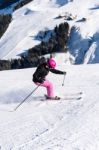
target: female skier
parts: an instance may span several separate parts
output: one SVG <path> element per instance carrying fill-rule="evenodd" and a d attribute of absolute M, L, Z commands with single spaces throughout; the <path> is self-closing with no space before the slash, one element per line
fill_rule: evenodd
<path fill-rule="evenodd" d="M 53 85 L 50 81 L 46 79 L 46 77 L 48 74 L 50 70 L 51 72 L 57 74 L 61 74 L 65 75 L 67 73 L 64 71 L 56 70 L 55 67 L 56 67 L 56 63 L 54 59 L 53 58 L 49 58 L 51 59 L 48 59 L 48 61 L 43 63 L 39 65 L 33 75 L 33 81 L 36 85 L 45 87 L 47 89 L 47 93 L 46 98 L 49 99 L 53 99 L 57 100 L 61 98 L 57 96 L 55 96 L 54 92 Z"/>

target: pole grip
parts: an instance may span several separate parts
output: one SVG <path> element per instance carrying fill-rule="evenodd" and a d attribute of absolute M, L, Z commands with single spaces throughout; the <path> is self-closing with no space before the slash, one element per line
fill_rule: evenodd
<path fill-rule="evenodd" d="M 64 85 L 66 74 L 64 74 L 62 86 L 64 86 Z"/>

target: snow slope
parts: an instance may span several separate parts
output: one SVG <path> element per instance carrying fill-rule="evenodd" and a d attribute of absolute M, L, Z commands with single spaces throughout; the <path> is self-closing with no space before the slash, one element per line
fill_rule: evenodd
<path fill-rule="evenodd" d="M 51 73 L 48 75 L 48 79 L 53 82 L 55 89 L 55 94 L 68 97 L 75 97 L 75 93 L 82 91 L 83 92 L 82 99 L 77 101 L 78 100 L 50 101 L 40 101 L 40 97 L 42 97 L 46 92 L 45 88 L 39 87 L 32 96 L 28 98 L 28 100 L 15 111 L 13 112 L 14 108 L 36 87 L 31 81 L 33 72 L 35 71 L 35 68 L 10 71 L 4 71 L 0 72 L 0 146 L 1 150 L 49 150 L 47 149 L 56 150 L 98 150 L 99 148 L 99 114 L 99 73 L 98 71 L 99 65 L 82 65 L 76 66 L 66 65 L 63 63 L 57 66 L 58 69 L 65 70 L 67 71 L 67 75 L 65 80 L 65 84 L 66 85 L 62 86 L 63 76 L 57 75 Z"/>
<path fill-rule="evenodd" d="M 36 88 L 36 86 L 32 81 L 32 75 L 36 68 L 25 69 L 4 71 L 0 71 L 0 150 L 99 150 L 99 90 L 99 71 L 98 73 L 99 64 L 88 64 L 99 62 L 99 55 L 98 51 L 99 47 L 99 33 L 98 21 L 99 8 L 99 4 L 98 0 L 82 0 L 80 1 L 76 0 L 72 1 L 58 0 L 35 0 L 22 8 L 13 13 L 13 19 L 8 29 L 4 35 L 0 40 L 0 59 L 8 59 L 12 58 L 19 57 L 20 53 L 24 52 L 29 48 L 41 42 L 35 39 L 35 37 L 40 30 L 52 29 L 57 25 L 64 21 L 64 18 L 60 19 L 55 19 L 59 14 L 64 15 L 67 11 L 77 17 L 73 21 L 69 21 L 71 28 L 74 24 L 75 27 L 72 30 L 69 41 L 68 45 L 70 49 L 70 53 L 75 57 L 75 61 L 77 64 L 80 62 L 84 63 L 83 65 L 70 65 L 69 62 L 71 55 L 60 54 L 55 57 L 57 64 L 57 69 L 65 70 L 67 73 L 64 86 L 62 86 L 63 80 L 63 76 L 57 75 L 51 73 L 48 75 L 48 79 L 53 82 L 56 95 L 68 98 L 75 97 L 78 92 L 83 92 L 81 100 L 70 100 L 70 99 L 62 101 L 41 101 L 41 99 L 46 92 L 46 89 L 40 87 L 24 102 L 15 112 L 14 110 L 24 99 L 28 94 Z M 79 21 L 83 17 L 87 17 L 87 21 L 83 22 Z"/>
<path fill-rule="evenodd" d="M 75 18 L 71 21 L 68 21 L 70 27 L 75 26 L 74 30 L 71 32 L 69 41 L 68 46 L 70 50 L 70 52 L 75 58 L 75 62 L 76 64 L 83 63 L 98 63 L 99 61 L 98 46 L 99 32 L 99 28 L 98 24 L 99 20 L 99 1 L 97 0 L 80 0 L 82 1 L 77 0 L 71 1 L 73 0 L 33 0 L 35 1 L 31 2 L 13 13 L 13 19 L 8 29 L 4 35 L 0 40 L 0 59 L 9 59 L 19 57 L 21 53 L 25 52 L 25 51 L 34 46 L 40 43 L 40 41 L 36 39 L 35 38 L 38 33 L 43 30 L 43 31 L 47 29 L 54 29 L 55 26 L 65 21 L 67 21 L 64 17 L 60 19 L 55 19 L 56 17 L 60 15 L 65 16 L 69 14 L 71 14 L 72 18 Z M 82 18 L 86 18 L 86 21 L 82 21 Z M 94 43 L 95 42 L 97 47 L 93 47 Z M 89 55 L 90 52 L 90 57 Z"/>

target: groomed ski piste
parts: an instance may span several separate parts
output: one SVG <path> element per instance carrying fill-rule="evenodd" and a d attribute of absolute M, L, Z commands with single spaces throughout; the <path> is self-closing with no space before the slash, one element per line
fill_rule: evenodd
<path fill-rule="evenodd" d="M 54 101 L 50 100 L 46 101 L 41 101 L 40 99 L 46 92 L 45 88 L 40 87 L 28 98 L 26 102 L 21 105 L 16 111 L 13 111 L 16 107 L 36 86 L 31 82 L 31 78 L 33 73 L 35 69 L 31 69 L 8 71 L 4 71 L 0 72 L 0 144 L 1 150 L 45 150 L 49 149 L 54 150 L 78 150 L 76 149 L 85 150 L 98 150 L 99 148 L 99 104 L 99 73 L 98 71 L 99 65 L 91 65 L 67 66 L 63 64 L 57 67 L 68 72 L 65 81 L 64 86 L 62 86 L 63 76 L 57 75 L 51 73 L 48 75 L 48 79 L 53 82 L 55 89 L 55 93 L 60 96 L 72 96 L 72 93 L 83 92 L 81 100 L 77 101 L 78 100 Z"/>
<path fill-rule="evenodd" d="M 69 47 L 74 58 L 79 55 L 78 63 L 81 58 L 83 58 L 83 65 L 76 65 L 70 64 L 69 59 L 66 54 L 56 54 L 55 58 L 57 63 L 57 69 L 59 69 L 67 72 L 64 84 L 62 87 L 64 76 L 62 75 L 57 75 L 50 73 L 47 78 L 53 83 L 56 95 L 62 97 L 75 97 L 76 93 L 82 92 L 81 99 L 79 100 L 66 100 L 54 101 L 50 100 L 46 101 L 41 101 L 42 97 L 46 94 L 46 89 L 40 87 L 15 111 L 14 111 L 17 106 L 23 101 L 25 97 L 37 87 L 32 81 L 32 75 L 36 68 L 32 68 L 26 69 L 2 71 L 0 73 L 0 150 L 99 150 L 99 70 L 99 52 L 98 54 L 99 46 L 99 35 L 99 28 L 98 24 L 99 20 L 99 4 L 98 0 L 80 0 L 69 1 L 61 0 L 34 0 L 34 1 L 23 7 L 13 13 L 13 19 L 7 30 L 3 36 L 0 40 L 0 59 L 7 59 L 16 58 L 27 49 L 32 47 L 41 42 L 35 39 L 35 37 L 39 31 L 44 30 L 46 28 L 53 29 L 57 25 L 64 21 L 64 18 L 60 19 L 55 19 L 59 14 L 64 15 L 65 12 L 69 12 L 73 14 L 73 16 L 77 16 L 77 18 L 69 22 L 70 26 L 74 25 L 78 28 L 77 34 L 74 32 L 70 40 Z M 87 18 L 87 22 L 79 22 L 79 20 L 84 17 Z M 82 53 L 85 48 L 86 52 L 84 59 Z M 88 45 L 88 40 L 91 39 L 90 45 Z M 3 13 L 8 10 L 2 10 Z"/>

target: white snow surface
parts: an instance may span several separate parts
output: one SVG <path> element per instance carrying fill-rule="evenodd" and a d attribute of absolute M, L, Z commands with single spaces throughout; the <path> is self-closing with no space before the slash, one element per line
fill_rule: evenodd
<path fill-rule="evenodd" d="M 71 1 L 69 0 L 34 0 L 34 1 L 23 7 L 13 13 L 13 19 L 7 30 L 3 36 L 0 40 L 0 59 L 9 59 L 19 57 L 19 55 L 28 49 L 41 42 L 34 38 L 38 33 L 40 31 L 48 29 L 52 30 L 57 25 L 64 21 L 64 18 L 60 19 L 55 19 L 59 14 L 63 15 L 67 12 L 72 13 L 73 16 L 77 16 L 73 21 L 69 21 L 70 27 L 75 26 L 71 34 L 70 39 L 68 45 L 71 51 L 66 54 L 57 54 L 55 57 L 57 64 L 57 69 L 62 70 L 67 72 L 64 84 L 62 87 L 64 76 L 62 75 L 57 75 L 50 73 L 47 78 L 52 82 L 54 86 L 55 94 L 61 97 L 65 97 L 64 100 L 56 101 L 52 100 L 46 101 L 40 101 L 46 93 L 46 89 L 42 87 L 38 87 L 38 88 L 15 112 L 14 109 L 37 87 L 32 81 L 32 75 L 36 68 L 22 69 L 17 70 L 1 71 L 0 74 L 0 150 L 99 150 L 99 70 L 98 72 L 99 64 L 99 52 L 98 54 L 99 46 L 99 28 L 98 24 L 99 20 L 99 0 L 80 0 L 82 1 L 76 0 Z M 83 65 L 71 65 L 70 62 L 71 58 L 73 60 L 72 56 L 74 56 L 78 64 L 82 58 Z M 69 99 L 76 97 L 78 92 L 83 92 L 82 96 L 81 94 L 82 99 L 78 100 L 74 99 L 74 100 Z M 75 22 L 84 17 L 88 20 L 85 22 Z"/>
<path fill-rule="evenodd" d="M 56 95 L 67 98 L 75 97 L 77 92 L 83 92 L 81 100 L 64 100 L 56 101 L 52 100 L 46 101 L 39 101 L 46 93 L 46 88 L 40 87 L 18 108 L 15 112 L 14 110 L 23 100 L 30 92 L 36 88 L 36 85 L 32 81 L 32 75 L 36 68 L 8 71 L 4 71 L 0 72 L 0 149 L 3 150 L 54 150 L 99 150 L 99 105 L 99 74 L 98 70 L 99 66 L 98 64 L 90 65 L 78 65 L 76 66 L 63 64 L 57 66 L 57 69 L 68 71 L 65 80 L 64 86 L 62 86 L 63 79 L 63 75 L 57 75 L 50 73 L 47 78 L 52 82 L 53 82 L 54 88 Z"/>
<path fill-rule="evenodd" d="M 97 48 L 99 41 L 99 24 L 98 26 L 99 18 L 99 0 L 68 0 L 35 0 L 21 8 L 17 10 L 12 14 L 13 18 L 7 30 L 3 36 L 0 40 L 0 59 L 7 59 L 16 58 L 20 57 L 20 54 L 25 52 L 30 48 L 31 48 L 40 43 L 40 41 L 36 38 L 35 38 L 40 31 L 44 31 L 48 29 L 53 30 L 55 26 L 60 24 L 61 23 L 66 21 L 70 24 L 70 28 L 74 26 L 74 30 L 71 33 L 70 38 L 68 44 L 69 49 L 71 54 L 75 57 L 75 61 L 77 64 L 82 63 L 98 63 L 99 61 L 99 48 Z M 71 21 L 67 21 L 64 17 L 60 19 L 54 19 L 60 15 L 63 16 L 69 15 L 67 14 L 71 14 L 72 18 L 75 18 Z M 97 47 L 93 47 L 94 42 L 96 42 Z M 0 13 L 3 13 L 6 9 L 6 13 L 7 12 L 6 8 L 5 10 L 1 10 Z M 82 18 L 86 18 L 86 21 L 82 21 L 81 22 Z M 9 13 L 9 8 L 8 11 Z M 90 57 L 89 55 L 90 52 Z"/>

